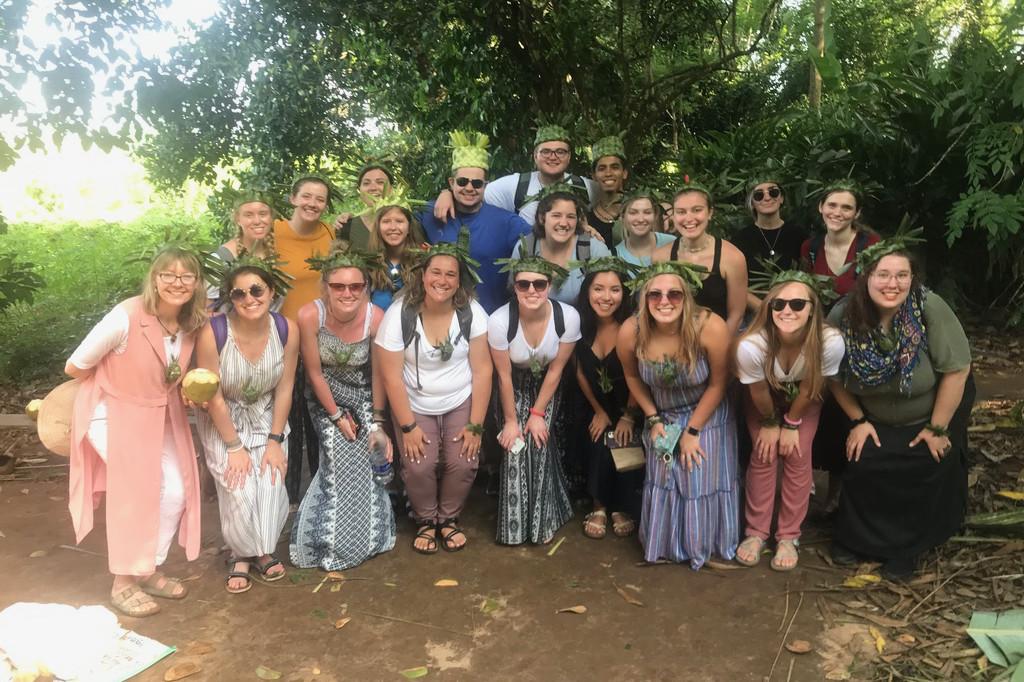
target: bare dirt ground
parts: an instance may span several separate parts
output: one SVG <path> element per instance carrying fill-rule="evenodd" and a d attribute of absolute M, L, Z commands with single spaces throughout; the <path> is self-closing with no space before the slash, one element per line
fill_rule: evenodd
<path fill-rule="evenodd" d="M 136 679 L 161 681 L 170 667 L 191 661 L 202 669 L 189 680 L 258 680 L 257 667 L 280 673 L 281 680 L 403 680 L 402 672 L 425 665 L 428 679 L 617 680 L 821 680 L 832 670 L 830 679 L 894 679 L 870 653 L 875 641 L 862 639 L 870 623 L 851 626 L 848 610 L 882 613 L 867 595 L 847 596 L 836 612 L 820 597 L 844 590 L 842 581 L 855 573 L 826 564 L 827 525 L 813 512 L 805 528 L 800 567 L 789 574 L 771 572 L 767 556 L 752 570 L 732 565 L 695 572 L 681 565 L 638 566 L 642 556 L 635 538 L 591 541 L 581 533 L 582 512 L 561 530 L 552 546 L 508 548 L 494 544 L 496 498 L 486 496 L 480 479 L 463 518 L 470 543 L 464 552 L 424 556 L 411 551 L 413 528 L 408 519 L 400 519 L 397 549 L 343 573 L 344 580 L 323 582 L 326 573 L 289 568 L 289 578 L 272 584 L 257 582 L 249 593 L 231 596 L 224 591 L 224 567 L 215 502 L 203 503 L 203 553 L 196 562 L 186 562 L 180 548 L 173 549 L 167 573 L 187 578 L 191 594 L 181 602 L 162 601 L 163 613 L 148 619 L 122 618 L 122 625 L 179 649 Z M 109 591 L 102 511 L 97 514 L 97 527 L 76 552 L 67 509 L 67 460 L 45 453 L 29 431 L 0 430 L 0 451 L 20 456 L 15 474 L 0 476 L 0 546 L 5 578 L 0 584 L 0 609 L 18 601 L 104 604 Z M 978 372 L 981 397 L 1024 398 L 1024 377 L 1016 360 L 997 357 Z M 796 639 L 809 641 L 816 651 L 802 655 L 790 654 L 781 645 Z M 960 626 L 949 637 L 960 647 L 971 647 Z M 984 359 L 1004 351 L 1005 344 L 979 349 Z M 19 396 L 0 402 L 0 412 L 14 412 Z M 1024 456 L 999 465 L 1016 473 Z M 441 578 L 457 581 L 457 587 L 434 586 Z M 277 556 L 287 559 L 287 539 L 282 540 Z M 586 613 L 557 612 L 574 606 L 586 606 Z M 958 671 L 930 679 L 962 679 Z M 1020 430 L 1012 443 L 1019 454 Z"/>

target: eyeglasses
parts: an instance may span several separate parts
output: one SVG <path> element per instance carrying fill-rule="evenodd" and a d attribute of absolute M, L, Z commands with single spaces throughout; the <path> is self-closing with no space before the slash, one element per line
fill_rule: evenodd
<path fill-rule="evenodd" d="M 773 199 L 779 198 L 782 194 L 781 188 L 777 187 L 772 187 L 767 190 L 767 196 Z M 753 192 L 752 196 L 753 200 L 759 202 L 765 200 L 765 190 L 758 189 Z"/>
<path fill-rule="evenodd" d="M 247 289 L 237 288 L 233 288 L 230 292 L 229 296 L 232 301 L 241 301 L 245 299 L 247 294 L 252 296 L 255 299 L 259 299 L 266 293 L 267 289 L 266 287 L 258 284 L 253 284 Z"/>
<path fill-rule="evenodd" d="M 529 291 L 531 287 L 538 293 L 546 291 L 549 285 L 549 281 L 546 279 L 540 279 L 532 280 L 521 279 L 515 280 L 514 284 L 517 291 L 525 293 Z"/>
<path fill-rule="evenodd" d="M 548 159 L 552 158 L 565 159 L 569 157 L 570 153 L 570 149 L 557 149 L 543 148 L 538 151 L 538 155 L 542 158 Z"/>
<path fill-rule="evenodd" d="M 652 290 L 646 293 L 646 298 L 649 303 L 653 303 L 657 304 L 666 299 L 673 305 L 677 305 L 682 302 L 685 293 L 679 289 L 673 289 L 666 292 L 663 292 L 659 290 Z"/>
<path fill-rule="evenodd" d="M 894 278 L 895 278 L 898 284 L 904 285 L 910 282 L 913 276 L 911 272 L 905 272 L 892 273 L 885 271 L 876 271 L 870 276 L 877 282 L 887 282 Z"/>
<path fill-rule="evenodd" d="M 162 284 L 170 285 L 178 281 L 185 286 L 190 286 L 196 283 L 197 279 L 197 275 L 189 272 L 178 274 L 171 272 L 161 272 L 157 274 L 157 278 Z"/>
<path fill-rule="evenodd" d="M 788 305 L 793 312 L 801 312 L 807 305 L 811 304 L 811 300 L 798 298 L 792 299 L 775 298 L 770 303 L 771 309 L 775 312 L 782 312 Z"/>
<path fill-rule="evenodd" d="M 356 283 L 328 283 L 328 287 L 333 291 L 339 293 L 343 293 L 347 290 L 350 295 L 357 296 L 363 292 L 366 286 L 366 282 L 360 282 Z"/>
<path fill-rule="evenodd" d="M 484 180 L 480 179 L 472 179 L 464 177 L 459 177 L 455 179 L 455 184 L 460 187 L 464 187 L 468 185 L 471 185 L 473 189 L 481 189 L 484 185 Z"/>

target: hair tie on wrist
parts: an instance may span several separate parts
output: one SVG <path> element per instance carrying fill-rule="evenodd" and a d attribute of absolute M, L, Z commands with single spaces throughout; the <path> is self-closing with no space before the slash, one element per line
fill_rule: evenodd
<path fill-rule="evenodd" d="M 338 408 L 336 412 L 329 416 L 329 420 L 333 423 L 338 421 L 343 415 L 343 409 Z"/>
<path fill-rule="evenodd" d="M 783 418 L 785 424 L 794 427 L 799 427 L 802 423 L 802 418 L 795 420 L 791 419 L 788 415 L 788 413 L 784 413 Z"/>
<path fill-rule="evenodd" d="M 780 422 L 775 414 L 771 414 L 766 416 L 762 416 L 760 420 L 760 426 L 768 428 L 775 428 L 780 426 Z"/>
<path fill-rule="evenodd" d="M 545 412 L 536 409 L 532 407 L 529 408 L 529 413 L 534 416 L 542 418 L 546 418 Z"/>
<path fill-rule="evenodd" d="M 932 433 L 937 436 L 942 437 L 949 437 L 949 429 L 935 425 L 931 423 L 927 423 L 924 428 Z"/>

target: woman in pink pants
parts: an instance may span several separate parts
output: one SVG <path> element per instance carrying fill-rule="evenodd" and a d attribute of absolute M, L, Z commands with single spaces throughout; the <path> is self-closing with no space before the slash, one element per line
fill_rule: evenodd
<path fill-rule="evenodd" d="M 797 565 L 800 528 L 807 512 L 812 480 L 811 449 L 818 422 L 826 378 L 837 374 L 845 348 L 841 333 L 825 324 L 819 282 L 806 272 L 786 271 L 775 276 L 752 324 L 740 340 L 737 349 L 737 370 L 741 382 L 749 387 L 745 403 L 747 424 L 754 447 L 746 477 L 746 537 L 737 550 L 736 560 L 747 567 L 756 565 L 769 535 L 775 504 L 777 475 L 781 464 L 782 474 L 781 496 L 776 533 L 777 547 L 770 566 L 776 571 L 789 571 Z"/>

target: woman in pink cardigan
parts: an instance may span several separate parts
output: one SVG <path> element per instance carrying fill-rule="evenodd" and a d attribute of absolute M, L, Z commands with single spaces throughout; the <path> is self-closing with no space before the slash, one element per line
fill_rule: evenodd
<path fill-rule="evenodd" d="M 64 371 L 83 382 L 75 400 L 72 420 L 69 505 L 78 543 L 93 529 L 93 512 L 106 492 L 106 526 L 109 568 L 114 577 L 110 602 L 125 615 L 138 617 L 156 614 L 161 609 L 151 597 L 182 599 L 188 592 L 183 584 L 157 570 L 165 559 L 176 531 L 190 561 L 198 556 L 200 544 L 200 496 L 195 453 L 180 389 L 180 377 L 190 363 L 197 331 L 206 321 L 206 296 L 197 255 L 190 251 L 171 246 L 157 253 L 144 282 L 141 295 L 119 303 L 90 332 L 70 358 Z"/>

